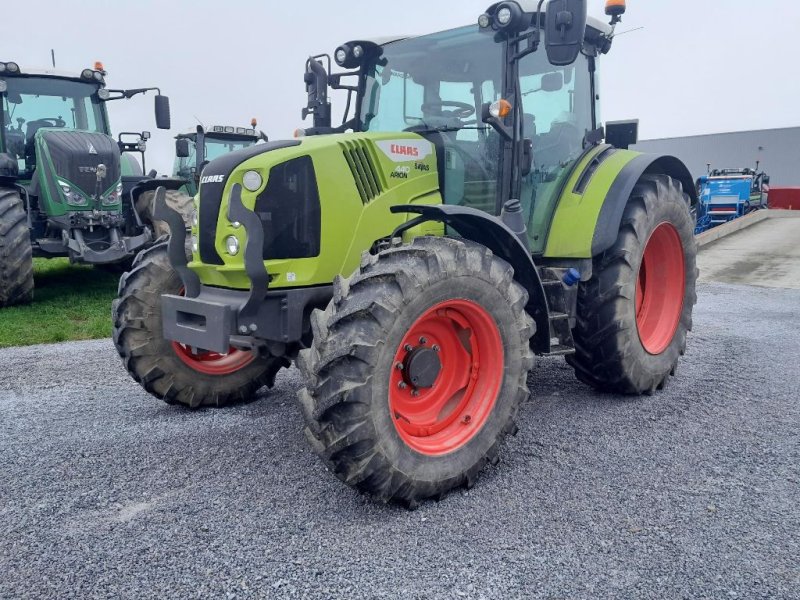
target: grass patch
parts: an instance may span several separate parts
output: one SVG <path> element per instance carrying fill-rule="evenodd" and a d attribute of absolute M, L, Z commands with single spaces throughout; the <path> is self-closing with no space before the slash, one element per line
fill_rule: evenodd
<path fill-rule="evenodd" d="M 70 265 L 67 258 L 49 259 L 36 258 L 34 262 L 35 290 L 33 304 L 0 309 L 0 348 L 45 343 L 103 338 L 111 336 L 111 303 L 116 295 L 119 276 L 87 265 Z"/>

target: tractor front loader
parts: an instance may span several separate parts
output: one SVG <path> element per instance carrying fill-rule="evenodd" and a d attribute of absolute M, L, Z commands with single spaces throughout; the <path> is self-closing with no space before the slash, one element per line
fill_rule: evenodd
<path fill-rule="evenodd" d="M 565 356 L 579 379 L 604 392 L 648 395 L 665 386 L 685 349 L 695 301 L 696 257 L 692 211 L 697 200 L 689 170 L 675 157 L 643 154 L 626 149 L 635 141 L 635 123 L 600 126 L 596 73 L 599 59 L 612 48 L 614 26 L 624 11 L 623 0 L 609 0 L 610 26 L 587 16 L 585 0 L 542 0 L 509 0 L 492 4 L 474 25 L 415 38 L 350 41 L 337 49 L 333 60 L 346 71 L 331 75 L 324 56 L 308 60 L 305 78 L 314 125 L 294 139 L 257 145 L 213 160 L 204 169 L 188 243 L 179 216 L 157 200 L 158 214 L 175 225 L 169 243 L 143 253 L 121 283 L 114 309 L 114 343 L 131 375 L 156 397 L 194 407 L 220 405 L 249 398 L 295 358 L 306 384 L 298 395 L 309 441 L 334 474 L 344 482 L 383 501 L 396 500 L 410 505 L 474 482 L 484 465 L 497 462 L 500 443 L 513 432 L 536 356 Z M 346 90 L 351 97 L 340 126 L 332 126 L 328 88 Z M 193 248 L 188 261 L 183 244 Z"/>

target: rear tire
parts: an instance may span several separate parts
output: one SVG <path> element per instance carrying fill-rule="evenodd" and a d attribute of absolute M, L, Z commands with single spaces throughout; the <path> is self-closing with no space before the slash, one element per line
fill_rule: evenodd
<path fill-rule="evenodd" d="M 113 302 L 113 337 L 115 345 L 128 372 L 146 391 L 170 404 L 182 404 L 192 408 L 207 407 L 219 407 L 252 400 L 256 391 L 265 386 L 272 387 L 277 373 L 281 368 L 289 366 L 290 361 L 283 357 L 260 358 L 246 352 L 235 350 L 227 355 L 208 353 L 195 354 L 163 337 L 160 298 L 162 294 L 180 294 L 182 287 L 180 279 L 169 263 L 166 243 L 161 243 L 144 251 L 137 256 L 132 271 L 123 275 L 120 281 L 118 298 Z"/>
<path fill-rule="evenodd" d="M 420 500 L 431 497 L 442 498 L 450 489 L 472 485 L 486 462 L 496 464 L 500 445 L 508 433 L 516 433 L 515 421 L 520 403 L 528 397 L 527 377 L 534 364 L 529 342 L 536 326 L 525 311 L 528 294 L 513 278 L 513 269 L 483 246 L 468 241 L 424 236 L 410 245 L 391 248 L 375 256 L 366 254 L 359 272 L 348 280 L 336 278 L 333 298 L 326 310 L 312 313 L 313 344 L 300 353 L 298 364 L 307 385 L 299 394 L 308 439 L 332 472 L 344 482 L 385 502 L 397 500 L 413 508 Z"/>
<path fill-rule="evenodd" d="M 674 375 L 680 357 L 685 352 L 687 336 L 692 327 L 692 310 L 696 302 L 697 254 L 693 222 L 689 208 L 690 200 L 679 182 L 665 175 L 645 175 L 635 187 L 624 212 L 617 241 L 612 247 L 594 259 L 593 276 L 588 282 L 580 284 L 577 311 L 577 323 L 573 333 L 577 353 L 566 358 L 579 380 L 602 391 L 627 394 L 649 394 L 665 386 L 670 375 Z"/>
<path fill-rule="evenodd" d="M 31 240 L 23 202 L 16 189 L 0 189 L 0 307 L 30 303 L 33 299 L 34 284 Z"/>
<path fill-rule="evenodd" d="M 150 226 L 154 234 L 154 239 L 169 235 L 169 228 L 166 222 L 157 220 L 153 216 L 154 209 L 155 191 L 148 191 L 141 194 L 136 201 L 136 209 L 146 225 Z M 169 207 L 177 211 L 182 217 L 187 228 L 190 227 L 192 211 L 194 206 L 192 197 L 185 193 L 179 190 L 166 190 L 166 202 Z"/>

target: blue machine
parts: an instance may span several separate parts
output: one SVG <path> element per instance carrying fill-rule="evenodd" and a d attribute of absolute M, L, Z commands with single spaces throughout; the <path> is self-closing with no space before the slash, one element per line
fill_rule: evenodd
<path fill-rule="evenodd" d="M 700 233 L 718 225 L 722 224 L 767 206 L 766 195 L 768 188 L 769 177 L 762 172 L 758 173 L 754 169 L 745 168 L 743 169 L 726 169 L 709 171 L 709 174 L 697 180 L 699 199 L 696 233 Z"/>

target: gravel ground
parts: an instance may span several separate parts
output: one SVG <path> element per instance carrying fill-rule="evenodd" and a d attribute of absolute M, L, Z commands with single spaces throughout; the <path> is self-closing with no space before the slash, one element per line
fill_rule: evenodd
<path fill-rule="evenodd" d="M 666 392 L 636 400 L 597 394 L 576 382 L 563 360 L 541 360 L 531 382 L 534 399 L 522 411 L 519 435 L 508 442 L 498 467 L 487 469 L 471 491 L 457 491 L 440 503 L 424 503 L 416 512 L 375 504 L 342 485 L 328 473 L 306 445 L 293 395 L 300 382 L 294 369 L 280 376 L 276 388 L 262 401 L 232 409 L 189 412 L 152 400 L 125 374 L 109 341 L 0 350 L 0 597 L 139 597 L 588 598 L 800 598 L 800 458 L 798 392 L 800 388 L 800 291 L 704 284 L 688 353 Z"/>

